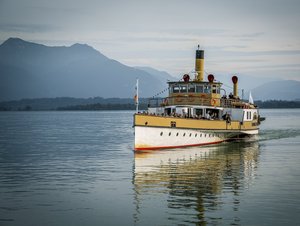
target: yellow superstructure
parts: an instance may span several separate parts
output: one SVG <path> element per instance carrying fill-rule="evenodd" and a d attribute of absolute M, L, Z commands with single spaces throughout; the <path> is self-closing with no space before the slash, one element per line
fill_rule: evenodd
<path fill-rule="evenodd" d="M 241 124 L 240 121 L 213 120 L 187 118 L 165 117 L 137 114 L 134 119 L 136 126 L 157 127 L 165 128 L 192 129 L 215 130 L 213 131 L 224 130 L 253 130 L 257 129 L 258 123 L 258 118 L 251 121 L 247 121 Z"/>
<path fill-rule="evenodd" d="M 184 82 L 181 81 L 177 82 L 169 82 L 169 96 L 167 97 L 167 101 L 168 105 L 199 105 L 216 106 L 220 106 L 220 89 L 221 83 L 207 82 L 192 81 Z"/>

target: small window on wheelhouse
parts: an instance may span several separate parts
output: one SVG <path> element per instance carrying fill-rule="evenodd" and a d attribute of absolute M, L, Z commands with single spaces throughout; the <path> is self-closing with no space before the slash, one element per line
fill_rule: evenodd
<path fill-rule="evenodd" d="M 180 88 L 180 93 L 186 93 L 187 91 L 187 86 L 185 85 L 181 85 Z"/>
<path fill-rule="evenodd" d="M 204 93 L 208 93 L 207 94 L 211 93 L 211 86 L 209 85 L 205 85 L 204 88 Z"/>
<path fill-rule="evenodd" d="M 196 88 L 196 93 L 203 93 L 203 86 L 201 85 L 197 85 Z"/>
<path fill-rule="evenodd" d="M 217 93 L 217 86 L 216 85 L 212 85 L 212 93 Z"/>
<path fill-rule="evenodd" d="M 188 92 L 190 93 L 194 93 L 195 91 L 195 85 L 193 84 L 189 84 L 188 87 Z"/>
<path fill-rule="evenodd" d="M 180 87 L 175 85 L 174 87 L 173 85 L 173 93 L 179 93 Z"/>

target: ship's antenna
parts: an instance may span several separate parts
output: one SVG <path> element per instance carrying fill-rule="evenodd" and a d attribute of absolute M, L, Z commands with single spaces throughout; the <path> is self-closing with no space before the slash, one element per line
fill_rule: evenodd
<path fill-rule="evenodd" d="M 242 89 L 242 100 L 244 100 L 244 89 Z"/>

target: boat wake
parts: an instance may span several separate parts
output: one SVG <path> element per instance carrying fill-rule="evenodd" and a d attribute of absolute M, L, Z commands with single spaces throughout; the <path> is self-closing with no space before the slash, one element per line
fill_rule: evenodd
<path fill-rule="evenodd" d="M 275 140 L 276 139 L 292 138 L 295 137 L 300 136 L 300 130 L 292 129 L 284 129 L 280 130 L 261 130 L 259 135 L 258 138 L 259 141 Z"/>

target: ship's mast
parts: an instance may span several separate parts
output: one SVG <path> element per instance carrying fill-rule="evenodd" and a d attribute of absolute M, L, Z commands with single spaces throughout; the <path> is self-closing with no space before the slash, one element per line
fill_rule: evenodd
<path fill-rule="evenodd" d="M 138 92 L 139 81 L 137 78 L 136 83 L 135 91 L 136 89 L 135 99 L 136 109 L 136 113 L 138 113 L 138 109 L 139 105 L 138 107 L 139 103 L 139 99 Z"/>

